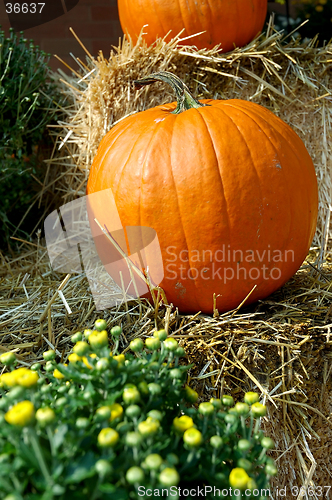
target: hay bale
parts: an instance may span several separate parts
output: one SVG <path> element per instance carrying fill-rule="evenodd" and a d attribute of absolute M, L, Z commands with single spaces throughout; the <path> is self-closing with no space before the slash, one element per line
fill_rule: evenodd
<path fill-rule="evenodd" d="M 332 152 L 328 140 L 332 130 L 331 57 L 332 44 L 317 48 L 314 40 L 301 43 L 296 39 L 284 37 L 281 32 L 274 32 L 271 22 L 266 34 L 258 38 L 245 47 L 224 55 L 218 49 L 197 51 L 191 46 L 176 48 L 176 40 L 167 44 L 160 38 L 153 46 L 147 47 L 141 39 L 134 47 L 124 38 L 106 60 L 101 51 L 97 61 L 89 56 L 87 66 L 78 60 L 79 72 L 69 77 L 62 73 L 62 80 L 73 105 L 66 110 L 66 120 L 60 123 L 60 129 L 54 133 L 56 146 L 44 184 L 44 192 L 48 190 L 61 195 L 60 203 L 85 194 L 85 186 L 93 157 L 102 138 L 115 123 L 126 116 L 175 99 L 167 84 L 153 85 L 138 91 L 134 89 L 133 80 L 159 70 L 166 70 L 176 73 L 189 87 L 196 97 L 221 99 L 232 98 L 251 100 L 268 108 L 294 128 L 304 142 L 313 160 L 317 174 L 319 194 L 319 213 L 314 245 L 322 245 L 323 251 L 330 245 L 332 235 L 330 218 L 332 202 Z"/>
<path fill-rule="evenodd" d="M 314 244 L 319 249 L 307 261 L 301 270 L 279 291 L 257 305 L 240 311 L 232 311 L 221 316 L 216 310 L 213 318 L 201 314 L 182 316 L 171 306 L 163 304 L 149 305 L 146 301 L 138 299 L 104 313 L 109 327 L 121 321 L 124 329 L 123 350 L 133 337 L 150 335 L 153 328 L 166 328 L 185 348 L 194 367 L 190 372 L 191 384 L 199 393 L 202 401 L 229 391 L 239 400 L 247 390 L 258 390 L 268 407 L 268 415 L 264 422 L 265 431 L 276 441 L 276 449 L 272 453 L 279 467 L 279 477 L 274 480 L 272 493 L 278 496 L 277 488 L 288 486 L 286 498 L 290 498 L 290 488 L 296 486 L 329 486 L 332 475 L 331 452 L 332 440 L 331 341 L 331 297 L 330 284 L 332 279 L 330 222 L 332 154 L 328 141 L 331 131 L 332 116 L 331 85 L 331 45 L 317 49 L 314 41 L 301 44 L 293 38 L 285 40 L 270 24 L 267 33 L 245 47 L 224 55 L 218 49 L 197 51 L 190 46 L 177 48 L 175 40 L 167 44 L 161 39 L 149 48 L 141 41 L 135 46 L 123 39 L 106 60 L 102 53 L 96 61 L 91 56 L 85 64 L 78 59 L 79 70 L 70 76 L 61 74 L 64 91 L 70 102 L 58 127 L 52 129 L 55 143 L 54 153 L 48 161 L 48 168 L 40 198 L 47 193 L 56 196 L 58 206 L 83 195 L 91 163 L 101 139 L 113 124 L 127 115 L 175 99 L 167 86 L 155 85 L 139 91 L 134 90 L 132 81 L 157 70 L 168 70 L 177 74 L 199 98 L 234 98 L 249 99 L 270 109 L 294 128 L 306 144 L 315 164 L 319 189 L 319 215 Z M 13 262 L 3 257 L 3 278 L 0 284 L 5 299 L 0 320 L 2 328 L 2 350 L 14 349 L 19 353 L 21 363 L 29 364 L 42 359 L 44 348 L 55 347 L 65 360 L 70 348 L 69 335 L 98 317 L 84 275 L 65 277 L 50 271 L 45 248 L 39 243 Z M 63 291 L 62 297 L 56 292 L 59 285 Z"/>

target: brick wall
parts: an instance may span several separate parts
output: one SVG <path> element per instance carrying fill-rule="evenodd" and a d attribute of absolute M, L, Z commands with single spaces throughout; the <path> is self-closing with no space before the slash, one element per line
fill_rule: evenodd
<path fill-rule="evenodd" d="M 68 63 L 73 69 L 77 69 L 77 65 L 70 55 L 71 53 L 85 61 L 85 53 L 69 30 L 71 26 L 93 57 L 98 55 L 99 50 L 102 50 L 106 57 L 109 55 L 112 45 L 118 45 L 119 37 L 122 37 L 122 32 L 118 17 L 117 0 L 80 0 L 79 4 L 62 16 L 54 20 L 34 28 L 29 29 L 25 31 L 25 38 L 32 39 L 45 51 L 52 54 L 55 54 Z M 0 23 L 6 32 L 9 28 L 9 22 L 5 9 L 4 2 L 0 1 Z M 276 11 L 283 12 L 285 7 L 273 2 L 269 2 L 269 11 Z M 52 55 L 50 63 L 54 70 L 59 67 L 65 70 L 64 66 Z"/>

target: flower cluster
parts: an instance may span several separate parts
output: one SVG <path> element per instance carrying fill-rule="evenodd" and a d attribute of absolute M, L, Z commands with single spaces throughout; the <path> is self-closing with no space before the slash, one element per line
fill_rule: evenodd
<path fill-rule="evenodd" d="M 118 345 L 122 330 L 118 325 L 108 332 L 105 320 L 97 320 L 93 329 L 75 333 L 72 338 L 74 346 L 64 363 L 57 363 L 55 351 L 44 352 L 44 365 L 37 363 L 30 368 L 15 368 L 16 360 L 12 352 L 1 355 L 0 360 L 10 371 L 1 374 L 0 382 L 0 497 L 9 500 L 14 491 L 17 499 L 76 498 L 78 492 L 81 498 L 141 498 L 138 488 L 152 489 L 157 496 L 162 489 L 191 484 L 246 490 L 246 498 L 257 498 L 256 491 L 268 487 L 270 477 L 278 473 L 273 461 L 265 452 L 273 448 L 273 441 L 260 431 L 260 418 L 266 414 L 266 407 L 259 402 L 258 394 L 250 392 L 245 394 L 243 402 L 235 402 L 229 394 L 197 405 L 198 394 L 186 384 L 187 373 L 191 366 L 183 363 L 184 349 L 163 330 L 155 331 L 147 339 L 136 338 L 130 342 L 128 352 L 119 354 Z"/>

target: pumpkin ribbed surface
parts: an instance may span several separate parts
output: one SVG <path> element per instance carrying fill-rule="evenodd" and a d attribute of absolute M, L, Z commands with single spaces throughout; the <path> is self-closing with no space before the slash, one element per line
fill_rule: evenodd
<path fill-rule="evenodd" d="M 257 284 L 247 303 L 266 297 L 286 282 L 298 269 L 306 256 L 315 232 L 317 213 L 317 183 L 313 163 L 302 141 L 291 128 L 271 112 L 256 104 L 240 100 L 205 100 L 206 106 L 172 115 L 177 103 L 159 106 L 126 118 L 115 126 L 102 140 L 91 168 L 87 189 L 87 195 L 111 187 L 123 226 L 147 226 L 156 230 L 162 253 L 165 277 L 160 285 L 165 291 L 168 301 L 179 307 L 180 312 L 212 312 L 213 293 L 218 294 L 217 307 L 222 312 L 236 307 Z M 153 261 L 148 265 L 153 275 Z"/>
<path fill-rule="evenodd" d="M 139 34 L 144 25 L 144 38 L 149 45 L 153 43 L 157 37 L 165 37 L 172 30 L 167 40 L 177 35 L 181 30 L 186 29 L 181 35 L 182 38 L 205 31 L 206 32 L 185 42 L 195 45 L 199 48 L 211 48 L 220 43 L 224 52 L 232 50 L 235 45 L 241 47 L 248 43 L 262 30 L 267 12 L 267 0 L 125 0 L 118 0 L 119 17 L 123 31 L 136 42 Z"/>

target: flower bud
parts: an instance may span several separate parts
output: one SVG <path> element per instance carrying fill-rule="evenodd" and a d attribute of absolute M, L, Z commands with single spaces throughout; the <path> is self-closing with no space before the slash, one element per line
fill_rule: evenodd
<path fill-rule="evenodd" d="M 121 336 L 122 332 L 122 328 L 119 326 L 114 326 L 111 330 L 110 332 L 113 337 L 115 338 L 119 338 Z"/>
<path fill-rule="evenodd" d="M 85 329 L 84 331 L 84 335 L 85 339 L 87 339 L 88 341 L 89 336 L 94 332 L 90 329 Z"/>
<path fill-rule="evenodd" d="M 259 400 L 259 396 L 257 393 L 253 392 L 247 392 L 246 394 L 245 392 L 244 400 L 247 404 L 251 405 L 258 402 Z"/>
<path fill-rule="evenodd" d="M 244 458 L 240 458 L 237 462 L 237 466 L 240 468 L 243 468 L 246 472 L 250 472 L 252 468 L 252 464 L 249 460 Z"/>
<path fill-rule="evenodd" d="M 58 398 L 55 402 L 55 406 L 58 408 L 63 408 L 67 403 L 67 398 L 65 397 L 62 397 Z"/>
<path fill-rule="evenodd" d="M 35 364 L 31 365 L 30 369 L 33 371 L 37 371 L 41 370 L 41 364 L 37 362 L 38 363 L 33 363 Z"/>
<path fill-rule="evenodd" d="M 128 432 L 125 437 L 125 441 L 128 446 L 134 447 L 139 446 L 142 441 L 142 435 L 137 432 Z"/>
<path fill-rule="evenodd" d="M 197 447 L 201 445 L 203 441 L 203 437 L 200 431 L 194 427 L 191 427 L 184 432 L 183 439 L 186 444 L 190 447 Z"/>
<path fill-rule="evenodd" d="M 35 415 L 36 419 L 41 426 L 46 426 L 53 422 L 55 419 L 55 414 L 54 410 L 49 407 L 43 407 L 45 408 L 40 408 L 37 410 Z"/>
<path fill-rule="evenodd" d="M 112 469 L 112 467 L 110 463 L 106 460 L 104 459 L 100 459 L 96 462 L 95 467 L 95 468 L 98 474 L 101 478 L 103 478 L 111 473 Z"/>
<path fill-rule="evenodd" d="M 117 361 L 117 368 L 122 367 L 123 364 L 125 360 L 125 356 L 124 354 L 121 354 L 113 356 L 113 359 Z"/>
<path fill-rule="evenodd" d="M 1 363 L 6 366 L 10 366 L 11 365 L 16 361 L 16 357 L 14 353 L 12 352 L 6 352 L 0 355 L 0 363 Z"/>
<path fill-rule="evenodd" d="M 95 330 L 100 331 L 106 330 L 107 326 L 107 322 L 103 319 L 97 319 L 94 324 Z"/>
<path fill-rule="evenodd" d="M 249 412 L 249 408 L 248 404 L 239 402 L 237 402 L 234 408 L 237 413 L 242 416 L 246 416 Z"/>
<path fill-rule="evenodd" d="M 146 437 L 155 434 L 158 430 L 160 425 L 159 421 L 152 419 L 149 416 L 148 419 L 139 423 L 138 426 L 138 430 L 142 436 Z"/>
<path fill-rule="evenodd" d="M 182 357 L 186 355 L 186 353 L 183 347 L 179 346 L 174 352 L 175 356 L 178 357 Z"/>
<path fill-rule="evenodd" d="M 164 462 L 163 461 L 162 457 L 158 454 L 154 453 L 147 456 L 144 461 L 147 469 L 152 470 L 158 470 L 162 464 Z"/>
<path fill-rule="evenodd" d="M 45 360 L 46 361 L 51 361 L 55 359 L 56 355 L 55 351 L 53 349 L 49 349 L 51 350 L 48 350 L 43 353 L 43 357 Z"/>
<path fill-rule="evenodd" d="M 143 340 L 140 338 L 135 338 L 135 339 L 131 341 L 129 346 L 132 351 L 136 352 L 140 352 L 143 350 L 144 346 Z"/>
<path fill-rule="evenodd" d="M 220 399 L 211 398 L 210 401 L 211 404 L 213 404 L 214 408 L 218 410 L 221 409 L 222 405 L 222 403 Z"/>
<path fill-rule="evenodd" d="M 159 384 L 155 383 L 149 383 L 148 385 L 148 389 L 151 395 L 157 395 L 161 394 L 162 390 L 161 386 Z"/>
<path fill-rule="evenodd" d="M 277 468 L 274 463 L 268 462 L 265 466 L 265 470 L 266 474 L 270 476 L 274 476 L 277 475 L 278 471 Z"/>
<path fill-rule="evenodd" d="M 96 364 L 96 368 L 99 372 L 103 372 L 107 370 L 109 366 L 109 359 L 104 357 L 98 360 Z"/>
<path fill-rule="evenodd" d="M 85 429 L 90 426 L 90 422 L 88 418 L 84 417 L 78 417 L 75 423 L 77 428 L 81 429 Z"/>
<path fill-rule="evenodd" d="M 126 408 L 125 413 L 129 418 L 136 418 L 140 416 L 142 411 L 140 407 L 137 405 L 131 405 Z"/>
<path fill-rule="evenodd" d="M 50 372 L 54 370 L 56 365 L 53 361 L 47 361 L 45 365 L 45 370 L 46 372 Z"/>
<path fill-rule="evenodd" d="M 86 355 L 90 350 L 88 343 L 84 341 L 78 341 L 73 348 L 73 352 L 79 356 L 80 357 L 82 357 Z"/>
<path fill-rule="evenodd" d="M 141 468 L 137 466 L 134 466 L 127 470 L 126 475 L 126 479 L 129 484 L 142 484 L 142 483 L 144 479 L 144 472 Z"/>
<path fill-rule="evenodd" d="M 161 341 L 163 341 L 167 338 L 167 334 L 166 330 L 163 329 L 153 332 L 153 336 Z"/>
<path fill-rule="evenodd" d="M 225 422 L 228 424 L 233 425 L 238 422 L 238 419 L 236 415 L 230 413 L 225 415 Z"/>
<path fill-rule="evenodd" d="M 221 437 L 217 435 L 215 435 L 210 438 L 210 443 L 213 448 L 218 449 L 222 447 L 223 441 Z"/>
<path fill-rule="evenodd" d="M 77 332 L 71 336 L 71 339 L 72 343 L 76 344 L 79 341 L 81 341 L 83 337 L 81 332 Z"/>
<path fill-rule="evenodd" d="M 164 340 L 164 345 L 165 349 L 172 352 L 176 350 L 178 347 L 178 343 L 174 338 L 170 337 L 169 337 Z"/>
<path fill-rule="evenodd" d="M 209 416 L 213 414 L 214 414 L 215 409 L 212 403 L 207 402 L 203 402 L 202 404 L 201 402 L 198 408 L 199 413 L 200 413 L 205 416 Z"/>
<path fill-rule="evenodd" d="M 170 370 L 170 376 L 174 379 L 181 379 L 183 375 L 183 372 L 178 368 L 174 368 Z"/>
<path fill-rule="evenodd" d="M 95 413 L 95 419 L 99 422 L 107 420 L 111 417 L 111 410 L 109 406 L 102 406 L 98 408 Z"/>
<path fill-rule="evenodd" d="M 254 417 L 256 417 L 256 418 L 265 416 L 267 411 L 266 408 L 266 406 L 258 402 L 255 403 L 251 405 L 251 412 Z"/>
<path fill-rule="evenodd" d="M 195 403 L 197 402 L 198 398 L 198 393 L 187 385 L 185 387 L 185 398 L 188 402 Z"/>
<path fill-rule="evenodd" d="M 128 404 L 131 404 L 139 402 L 141 398 L 140 393 L 136 387 L 134 388 L 126 388 L 124 389 L 122 397 L 124 402 Z"/>
<path fill-rule="evenodd" d="M 140 392 L 140 393 L 146 396 L 149 395 L 149 391 L 147 382 L 146 381 L 142 381 L 138 384 L 138 388 Z"/>
<path fill-rule="evenodd" d="M 222 398 L 222 405 L 228 407 L 232 407 L 234 405 L 234 401 L 233 397 L 228 395 L 224 395 Z"/>
<path fill-rule="evenodd" d="M 159 339 L 154 337 L 150 337 L 146 339 L 145 342 L 146 347 L 150 350 L 157 350 L 161 347 L 161 343 Z"/>
<path fill-rule="evenodd" d="M 163 417 L 162 413 L 158 410 L 155 409 L 151 410 L 147 413 L 148 418 L 149 417 L 150 417 L 155 420 L 161 421 Z"/>
<path fill-rule="evenodd" d="M 274 441 L 269 437 L 263 437 L 261 441 L 261 446 L 266 449 L 273 449 L 275 445 Z"/>
<path fill-rule="evenodd" d="M 238 449 L 242 452 L 246 452 L 250 450 L 251 446 L 251 444 L 249 440 L 245 439 L 240 439 L 238 442 Z"/>
<path fill-rule="evenodd" d="M 9 401 L 13 401 L 19 399 L 21 399 L 25 392 L 23 386 L 14 386 L 7 394 L 7 398 Z"/>
<path fill-rule="evenodd" d="M 180 477 L 176 469 L 167 467 L 159 474 L 159 482 L 164 486 L 168 487 L 175 486 L 179 483 L 180 479 Z"/>
<path fill-rule="evenodd" d="M 119 439 L 119 435 L 118 432 L 111 428 L 103 428 L 100 432 L 98 436 L 98 442 L 101 447 L 111 447 L 115 446 Z"/>
<path fill-rule="evenodd" d="M 120 404 L 116 403 L 113 404 L 109 406 L 109 408 L 111 411 L 110 420 L 111 422 L 116 419 L 121 417 L 123 413 L 123 408 Z"/>
<path fill-rule="evenodd" d="M 258 487 L 257 484 L 254 479 L 250 477 L 247 483 L 246 488 L 249 490 L 257 490 Z"/>

